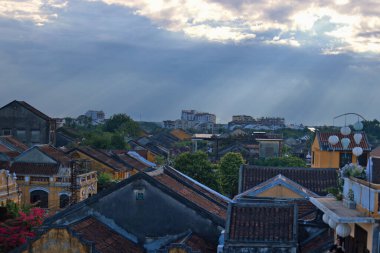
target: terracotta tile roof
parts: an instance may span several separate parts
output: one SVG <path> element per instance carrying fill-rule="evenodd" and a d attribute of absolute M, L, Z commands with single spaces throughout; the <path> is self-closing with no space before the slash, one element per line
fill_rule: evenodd
<path fill-rule="evenodd" d="M 130 240 L 124 237 L 117 233 L 106 225 L 93 217 L 88 217 L 83 220 L 76 223 L 72 225 L 70 225 L 70 229 L 74 231 L 79 234 L 82 238 L 95 244 L 95 249 L 100 253 L 113 253 L 117 252 L 124 253 L 143 253 L 144 251 L 142 247 Z"/>
<path fill-rule="evenodd" d="M 255 196 L 264 190 L 271 188 L 278 185 L 287 186 L 294 190 L 293 191 L 306 197 L 320 197 L 315 193 L 313 192 L 301 185 L 293 181 L 281 174 L 278 174 L 278 175 L 274 177 L 269 179 L 261 184 L 257 185 L 250 189 L 234 197 L 234 199 L 237 199 L 248 195 L 251 196 Z"/>
<path fill-rule="evenodd" d="M 5 136 L 0 136 L 0 143 L 1 143 L 6 146 L 13 151 L 23 152 L 24 151 L 28 149 L 28 146 L 27 146 L 23 143 L 14 137 L 9 135 Z"/>
<path fill-rule="evenodd" d="M 170 174 L 172 177 L 177 179 L 187 184 L 198 191 L 222 205 L 228 208 L 228 205 L 230 201 L 231 203 L 231 199 L 228 198 L 217 192 L 206 187 L 193 179 L 189 177 L 169 166 L 165 166 L 164 170 L 165 170 L 166 174 Z"/>
<path fill-rule="evenodd" d="M 266 181 L 271 178 L 281 174 L 313 192 L 319 195 L 326 195 L 327 193 L 326 189 L 330 187 L 337 187 L 337 173 L 335 169 L 308 168 L 286 167 L 271 167 L 248 165 L 244 165 L 242 168 L 241 178 L 239 179 L 240 185 L 239 192 L 243 192 L 248 190 Z"/>
<path fill-rule="evenodd" d="M 296 210 L 296 205 L 291 203 L 271 201 L 272 202 L 247 202 L 235 202 L 231 203 L 231 212 L 227 222 L 228 226 L 226 231 L 225 240 L 233 243 L 240 242 L 259 242 L 276 243 L 297 242 L 297 229 L 295 224 L 297 217 L 295 210 Z"/>
<path fill-rule="evenodd" d="M 110 155 L 105 152 L 86 146 L 80 146 L 68 151 L 69 154 L 75 151 L 77 151 L 81 152 L 98 161 L 99 162 L 104 164 L 114 169 L 114 170 L 121 171 L 130 170 L 130 168 L 129 168 L 121 162 L 118 161 Z"/>
<path fill-rule="evenodd" d="M 316 138 L 318 139 L 320 146 L 321 150 L 343 150 L 343 146 L 342 146 L 341 142 L 339 142 L 335 145 L 333 146 L 328 142 L 328 138 L 333 135 L 334 135 L 338 136 L 339 140 L 340 140 L 345 137 L 350 139 L 350 143 L 347 150 L 351 150 L 355 147 L 357 146 L 361 147 L 364 151 L 369 151 L 371 150 L 370 145 L 367 139 L 365 132 L 359 132 L 364 136 L 358 146 L 357 143 L 356 145 L 354 138 L 354 133 L 351 133 L 351 134 L 347 136 L 343 136 L 341 133 L 337 132 L 316 132 Z"/>
<path fill-rule="evenodd" d="M 53 159 L 66 166 L 68 166 L 70 165 L 70 161 L 71 159 L 61 150 L 54 147 L 50 145 L 46 144 L 47 145 L 39 145 L 37 146 L 39 150 L 40 150 L 44 153 L 53 158 Z"/>
<path fill-rule="evenodd" d="M 143 171 L 149 168 L 147 165 L 139 161 L 131 156 L 127 154 L 119 154 L 118 156 L 121 160 L 127 164 L 132 168 L 134 168 L 140 171 Z"/>
<path fill-rule="evenodd" d="M 206 211 L 224 220 L 226 219 L 227 210 L 227 206 L 223 203 L 223 204 L 218 202 L 211 198 L 206 194 L 196 188 L 176 177 L 166 170 L 161 169 L 155 171 L 148 174 L 158 181 L 186 199 L 199 207 L 203 208 Z"/>
<path fill-rule="evenodd" d="M 54 175 L 58 174 L 59 169 L 59 165 L 58 164 L 54 164 L 34 163 L 26 163 L 16 162 L 11 165 L 10 171 L 13 173 L 14 171 L 18 176 L 19 174 L 24 175 L 45 175 L 47 176 Z"/>

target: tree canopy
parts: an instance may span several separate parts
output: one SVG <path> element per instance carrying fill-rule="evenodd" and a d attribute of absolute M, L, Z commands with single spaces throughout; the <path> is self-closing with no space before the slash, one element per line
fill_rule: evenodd
<path fill-rule="evenodd" d="M 208 160 L 207 154 L 201 151 L 197 151 L 199 152 L 191 153 L 187 152 L 183 153 L 176 157 L 174 163 L 174 167 L 185 174 L 191 177 L 205 185 L 216 190 L 219 190 L 217 179 L 216 167 Z"/>
<path fill-rule="evenodd" d="M 293 156 L 285 156 L 283 157 L 274 158 L 260 159 L 256 159 L 251 161 L 252 164 L 255 165 L 265 166 L 282 167 L 306 167 L 306 162 L 300 158 Z"/>
<path fill-rule="evenodd" d="M 221 189 L 223 193 L 224 194 L 230 197 L 231 197 L 235 196 L 238 192 L 239 169 L 242 164 L 244 163 L 244 159 L 240 153 L 228 152 L 230 153 L 227 153 L 221 158 L 219 166 L 219 177 Z"/>
<path fill-rule="evenodd" d="M 117 132 L 122 135 L 127 136 L 135 137 L 139 135 L 141 131 L 139 124 L 131 119 L 128 115 L 124 114 L 116 114 L 112 116 L 111 117 L 111 118 L 105 122 L 104 127 L 104 131 L 116 133 L 114 132 Z"/>

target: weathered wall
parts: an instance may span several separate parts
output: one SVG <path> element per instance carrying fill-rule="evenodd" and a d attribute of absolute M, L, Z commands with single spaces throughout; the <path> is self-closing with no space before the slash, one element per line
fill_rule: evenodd
<path fill-rule="evenodd" d="M 145 241 L 145 236 L 158 237 L 182 233 L 190 229 L 201 237 L 206 238 L 210 241 L 217 243 L 222 228 L 215 223 L 173 198 L 155 186 L 144 180 L 139 179 L 104 197 L 97 202 L 93 204 L 88 208 L 84 208 L 71 216 L 67 216 L 59 220 L 57 224 L 68 224 L 81 218 L 81 216 L 85 216 L 91 213 L 101 213 L 107 224 L 115 223 L 130 233 L 136 235 L 140 240 Z M 143 200 L 136 200 L 136 192 L 143 192 Z"/>
<path fill-rule="evenodd" d="M 91 252 L 90 247 L 86 245 L 81 242 L 75 237 L 69 233 L 66 229 L 62 228 L 53 228 L 46 233 L 41 236 L 38 240 L 30 244 L 29 249 L 23 251 L 22 253 L 59 253 L 87 253 Z"/>
<path fill-rule="evenodd" d="M 19 139 L 16 133 L 17 129 L 26 131 L 26 139 L 19 140 L 30 146 L 34 143 L 46 144 L 49 143 L 49 135 L 50 127 L 49 122 L 39 117 L 23 107 L 19 103 L 14 102 L 0 110 L 0 134 L 3 134 L 3 129 L 11 129 L 12 135 Z M 31 136 L 31 130 L 40 130 L 40 137 L 39 141 L 32 141 Z"/>

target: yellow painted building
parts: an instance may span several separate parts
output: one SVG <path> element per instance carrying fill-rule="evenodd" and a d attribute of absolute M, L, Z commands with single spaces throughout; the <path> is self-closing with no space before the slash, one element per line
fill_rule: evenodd
<path fill-rule="evenodd" d="M 97 172 L 91 171 L 75 166 L 75 170 L 71 168 L 74 166 L 69 158 L 61 151 L 49 145 L 42 145 L 30 148 L 14 159 L 10 168 L 11 173 L 16 173 L 17 177 L 17 182 L 19 189 L 22 193 L 20 201 L 22 205 L 28 205 L 33 204 L 52 211 L 56 211 L 70 204 L 78 202 L 97 193 Z"/>
<path fill-rule="evenodd" d="M 376 152 L 371 152 L 366 171 L 367 175 L 367 179 L 360 179 L 353 177 L 345 177 L 343 189 L 343 202 L 332 197 L 311 198 L 311 202 L 315 205 L 324 213 L 324 221 L 328 223 L 331 228 L 335 230 L 334 237 L 339 236 L 343 238 L 343 247 L 346 253 L 354 253 L 359 252 L 372 253 L 376 253 L 380 252 L 380 171 L 380 148 L 374 151 Z M 351 194 L 351 200 L 349 197 Z"/>
<path fill-rule="evenodd" d="M 20 195 L 19 195 L 17 183 L 15 179 L 16 175 L 11 173 L 8 170 L 2 169 L 0 171 L 0 206 L 5 206 L 7 200 L 14 201 L 12 202 L 18 203 Z"/>
<path fill-rule="evenodd" d="M 311 165 L 312 168 L 334 168 L 338 169 L 349 163 L 355 163 L 359 162 L 359 165 L 366 166 L 368 157 L 368 153 L 370 152 L 370 146 L 368 142 L 367 138 L 364 132 L 361 133 L 363 137 L 359 144 L 356 144 L 354 138 L 354 132 L 347 136 L 343 136 L 342 134 L 338 133 L 326 133 L 316 132 L 314 140 L 311 147 L 311 154 L 312 158 Z M 333 135 L 338 136 L 339 140 L 345 137 L 349 139 L 350 143 L 347 149 L 344 149 L 341 143 L 339 142 L 335 145 L 331 145 L 328 141 L 329 137 Z M 358 158 L 352 154 L 352 149 L 357 146 L 363 148 L 363 154 Z"/>
<path fill-rule="evenodd" d="M 87 161 L 87 166 L 90 170 L 98 172 L 98 174 L 105 173 L 111 175 L 114 180 L 122 180 L 127 178 L 137 173 L 139 171 L 131 166 L 129 167 L 125 164 L 106 153 L 105 152 L 88 147 L 76 147 L 68 152 L 68 156 L 72 159 L 77 160 L 83 160 Z"/>

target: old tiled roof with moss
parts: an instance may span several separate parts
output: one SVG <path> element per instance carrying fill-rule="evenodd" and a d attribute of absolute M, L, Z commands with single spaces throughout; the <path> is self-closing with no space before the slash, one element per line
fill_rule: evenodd
<path fill-rule="evenodd" d="M 76 151 L 81 152 L 86 155 L 94 159 L 99 162 L 104 164 L 109 167 L 117 171 L 123 171 L 130 170 L 130 168 L 110 155 L 103 151 L 86 146 L 81 146 L 71 149 L 66 153 L 70 154 Z"/>
<path fill-rule="evenodd" d="M 12 163 L 10 170 L 11 173 L 15 172 L 18 175 L 28 175 L 45 176 L 49 176 L 58 174 L 59 170 L 59 164 L 36 163 L 21 163 L 15 162 L 17 163 Z"/>
<path fill-rule="evenodd" d="M 193 249 L 193 253 L 199 251 L 204 252 L 215 252 L 219 235 L 216 230 L 222 229 L 225 225 L 227 209 L 226 205 L 216 200 L 222 196 L 209 197 L 218 194 L 212 191 L 206 195 L 207 188 L 200 185 L 192 187 L 190 183 L 187 178 L 182 181 L 179 175 L 177 178 L 165 173 L 164 168 L 153 172 L 147 173 L 140 172 L 101 192 L 46 219 L 44 223 L 45 227 L 50 228 L 60 224 L 73 224 L 79 219 L 83 219 L 87 217 L 89 213 L 94 214 L 95 218 L 106 224 L 115 232 L 124 236 L 136 238 L 135 242 L 147 249 L 147 245 L 156 249 L 160 249 L 172 243 L 178 243 Z M 135 225 L 126 222 L 125 215 L 129 212 L 122 211 L 131 204 L 126 198 L 126 196 L 134 195 L 133 190 L 143 186 L 150 191 L 147 196 L 141 204 L 150 206 L 154 209 L 147 211 L 145 215 L 156 217 L 154 222 L 143 219 L 137 221 Z M 171 211 L 170 208 L 164 210 L 159 208 L 155 210 L 156 203 L 148 195 L 156 191 L 166 195 L 167 202 L 163 202 L 170 205 L 175 204 L 175 208 L 179 208 L 183 210 L 182 212 L 188 213 L 189 217 L 177 217 L 170 218 Z M 178 236 L 184 232 L 179 231 L 177 226 L 181 226 L 180 230 L 187 228 L 190 232 L 194 230 L 196 234 L 192 234 L 189 238 L 183 238 L 184 235 Z M 201 218 L 208 227 L 199 228 L 196 224 Z M 168 241 L 159 238 L 173 238 Z M 194 218 L 195 220 L 185 220 L 190 217 Z M 87 231 L 96 231 L 95 228 Z M 168 227 L 169 223 L 173 228 Z M 164 232 L 160 235 L 160 231 Z"/>
<path fill-rule="evenodd" d="M 266 244 L 297 243 L 297 208 L 295 204 L 284 201 L 265 201 L 239 200 L 231 203 L 229 215 L 226 228 L 225 240 L 231 244 L 238 243 L 254 243 L 265 242 Z"/>
<path fill-rule="evenodd" d="M 263 166 L 247 165 L 243 165 L 241 168 L 239 182 L 239 192 L 243 192 L 248 190 L 280 174 L 283 175 L 298 184 L 319 195 L 327 195 L 327 188 L 333 187 L 337 187 L 337 172 L 335 169 L 327 168 L 310 168 L 288 167 L 275 167 Z"/>
<path fill-rule="evenodd" d="M 144 249 L 136 243 L 121 235 L 97 219 L 91 216 L 90 216 L 82 220 L 69 226 L 72 230 L 79 234 L 80 234 L 81 238 L 93 243 L 97 252 L 102 253 L 120 252 L 121 253 L 143 253 Z"/>
<path fill-rule="evenodd" d="M 0 136 L 0 145 L 5 147 L 6 148 L 10 151 L 15 151 L 20 153 L 28 149 L 28 148 L 25 144 L 18 140 L 14 137 L 10 135 L 5 135 L 7 136 Z"/>
<path fill-rule="evenodd" d="M 70 165 L 70 160 L 71 160 L 62 150 L 58 149 L 53 146 L 48 144 L 43 144 L 45 145 L 38 145 L 37 147 L 43 152 L 61 164 L 67 167 Z"/>
<path fill-rule="evenodd" d="M 199 183 L 195 181 L 191 181 L 186 177 L 179 174 L 179 172 L 170 167 L 166 167 L 149 173 L 147 173 L 164 185 L 168 187 L 188 200 L 212 214 L 213 214 L 224 220 L 226 219 L 227 210 L 228 206 L 228 198 L 224 197 L 210 189 L 207 188 Z"/>

